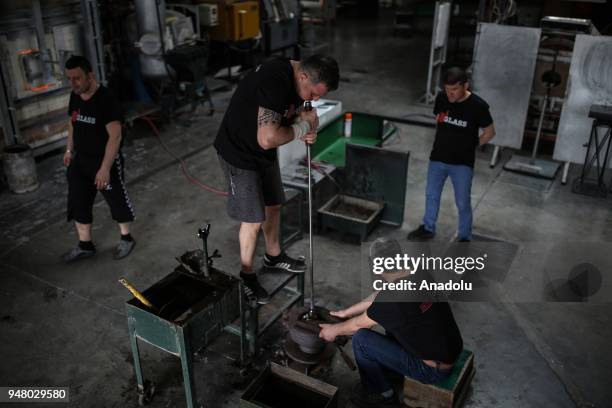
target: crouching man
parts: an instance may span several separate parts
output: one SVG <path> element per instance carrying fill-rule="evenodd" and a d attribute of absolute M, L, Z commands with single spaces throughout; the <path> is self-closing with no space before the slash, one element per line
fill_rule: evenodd
<path fill-rule="evenodd" d="M 389 377 L 389 371 L 404 376 L 408 376 L 423 383 L 435 383 L 449 376 L 455 362 L 463 348 L 462 339 L 448 302 L 401 302 L 384 299 L 385 292 L 373 293 L 366 299 L 344 310 L 334 312 L 330 314 L 348 320 L 335 324 L 321 324 L 320 337 L 331 343 L 337 336 L 352 335 L 352 345 L 360 376 L 360 384 L 351 397 L 351 402 L 358 407 L 399 407 L 399 402 Z M 386 331 L 384 335 L 370 329 L 379 324 Z"/>

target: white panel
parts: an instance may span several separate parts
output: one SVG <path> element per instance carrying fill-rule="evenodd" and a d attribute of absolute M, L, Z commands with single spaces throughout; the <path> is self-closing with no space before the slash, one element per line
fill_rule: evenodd
<path fill-rule="evenodd" d="M 473 72 L 473 90 L 489 104 L 496 130 L 496 135 L 492 142 L 495 145 L 517 149 L 521 147 L 538 52 L 541 30 L 537 28 L 532 28 L 500 25 L 482 22 L 479 26 L 479 34 L 477 38 Z"/>
<path fill-rule="evenodd" d="M 556 160 L 577 163 L 584 163 L 586 151 L 585 145 L 589 139 L 593 119 L 587 117 L 591 105 L 595 104 L 606 105 L 612 105 L 612 38 L 608 36 L 577 35 L 571 62 L 569 83 L 566 100 L 562 110 L 553 157 Z"/>
<path fill-rule="evenodd" d="M 451 3 L 439 3 L 439 7 L 437 19 L 437 25 L 435 31 L 434 39 L 434 43 L 436 48 L 443 47 L 447 41 L 448 31 L 450 20 Z"/>

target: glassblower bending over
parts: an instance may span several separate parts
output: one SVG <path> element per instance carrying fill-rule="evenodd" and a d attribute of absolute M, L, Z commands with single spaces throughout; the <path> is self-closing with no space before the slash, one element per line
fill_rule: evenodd
<path fill-rule="evenodd" d="M 280 211 L 284 196 L 276 148 L 297 139 L 311 144 L 315 142 L 318 123 L 316 110 L 308 111 L 301 109 L 304 101 L 317 100 L 338 87 L 339 73 L 337 62 L 330 57 L 314 55 L 304 60 L 274 59 L 258 66 L 246 75 L 239 84 L 226 111 L 214 143 L 220 164 L 226 179 L 228 195 L 227 210 L 230 217 L 240 222 L 239 239 L 241 263 L 240 277 L 244 280 L 247 295 L 253 296 L 261 305 L 270 302 L 268 293 L 258 280 L 253 268 L 253 260 L 259 231 L 263 230 L 266 246 L 264 264 L 265 270 L 304 273 L 306 266 L 303 260 L 292 258 L 281 250 L 279 239 Z"/>

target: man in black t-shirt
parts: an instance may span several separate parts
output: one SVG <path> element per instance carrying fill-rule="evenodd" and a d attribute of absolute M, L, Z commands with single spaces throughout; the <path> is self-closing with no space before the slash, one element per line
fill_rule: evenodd
<path fill-rule="evenodd" d="M 68 221 L 74 220 L 79 239 L 79 244 L 63 256 L 64 261 L 69 262 L 93 256 L 96 252 L 91 236 L 91 228 L 93 220 L 92 209 L 97 191 L 100 191 L 110 207 L 112 218 L 118 223 L 121 235 L 119 242 L 114 251 L 114 259 L 125 258 L 133 249 L 135 242 L 130 233 L 129 224 L 134 218 L 133 208 L 124 184 L 124 166 L 121 151 L 121 123 L 123 119 L 119 103 L 106 87 L 97 83 L 88 60 L 81 56 L 73 56 L 65 63 L 65 74 L 72 88 L 68 111 L 69 116 L 67 145 L 63 160 L 64 164 L 67 168 L 68 190 L 68 204 L 67 215 Z"/>
<path fill-rule="evenodd" d="M 269 294 L 259 283 L 253 269 L 253 259 L 259 230 L 263 229 L 266 245 L 264 260 L 264 269 L 303 273 L 306 269 L 303 259 L 293 259 L 281 250 L 279 240 L 280 208 L 284 198 L 277 155 L 277 147 L 298 139 L 310 144 L 315 143 L 318 121 L 315 110 L 309 111 L 301 109 L 303 101 L 317 100 L 338 87 L 339 73 L 337 62 L 329 57 L 314 55 L 303 61 L 296 61 L 285 59 L 275 59 L 259 66 L 245 76 L 234 93 L 221 124 L 214 145 L 218 153 L 220 164 L 226 178 L 228 194 L 227 208 L 229 216 L 241 222 L 239 236 L 241 263 L 240 277 L 244 280 L 247 294 L 254 296 L 260 304 L 268 303 Z"/>
<path fill-rule="evenodd" d="M 394 394 L 393 387 L 387 375 L 387 370 L 413 378 L 423 383 L 434 383 L 448 377 L 456 360 L 463 348 L 462 338 L 449 305 L 445 302 L 401 302 L 385 299 L 385 292 L 379 292 L 344 310 L 330 313 L 334 316 L 349 319 L 341 323 L 333 324 L 321 324 L 320 337 L 331 342 L 338 336 L 352 335 L 352 345 L 361 380 L 361 386 L 350 399 L 358 407 L 397 406 L 397 398 Z M 378 324 L 384 328 L 385 335 L 369 329 Z"/>
<path fill-rule="evenodd" d="M 373 293 L 362 301 L 344 310 L 330 312 L 331 315 L 347 320 L 337 324 L 321 324 L 319 336 L 329 342 L 334 341 L 339 336 L 352 336 L 352 345 L 360 376 L 360 382 L 351 397 L 352 404 L 360 407 L 399 407 L 389 376 L 389 371 L 403 376 L 407 376 L 426 384 L 437 382 L 449 376 L 455 362 L 463 349 L 463 342 L 449 304 L 445 302 L 421 302 L 407 301 L 414 298 L 404 293 L 386 290 Z M 392 258 L 402 253 L 401 246 L 395 239 L 379 238 L 371 244 L 369 262 L 370 270 L 374 271 L 374 259 L 379 258 Z M 390 282 L 398 282 L 411 276 L 410 270 L 394 268 L 376 276 Z M 378 324 L 386 331 L 384 335 L 369 329 Z"/>
<path fill-rule="evenodd" d="M 437 95 L 433 111 L 437 119 L 437 126 L 434 144 L 430 157 L 427 180 L 425 213 L 422 224 L 408 235 L 409 240 L 427 240 L 434 237 L 440 202 L 440 197 L 447 177 L 450 177 L 453 186 L 456 206 L 458 210 L 459 220 L 457 238 L 459 242 L 471 241 L 472 228 L 471 190 L 476 147 L 486 144 L 494 137 L 495 133 L 493 122 L 488 105 L 483 99 L 469 91 L 468 78 L 464 70 L 454 67 L 447 70 L 444 76 L 444 92 Z M 480 135 L 478 129 L 483 129 Z"/>

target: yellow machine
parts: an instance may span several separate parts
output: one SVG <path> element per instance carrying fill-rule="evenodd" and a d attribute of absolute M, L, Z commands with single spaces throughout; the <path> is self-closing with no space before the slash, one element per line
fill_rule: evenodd
<path fill-rule="evenodd" d="M 199 3 L 210 3 L 218 5 L 218 18 L 219 24 L 210 30 L 210 38 L 217 41 L 230 42 L 245 40 L 258 36 L 260 31 L 259 2 L 255 1 L 217 0 L 198 0 Z"/>

